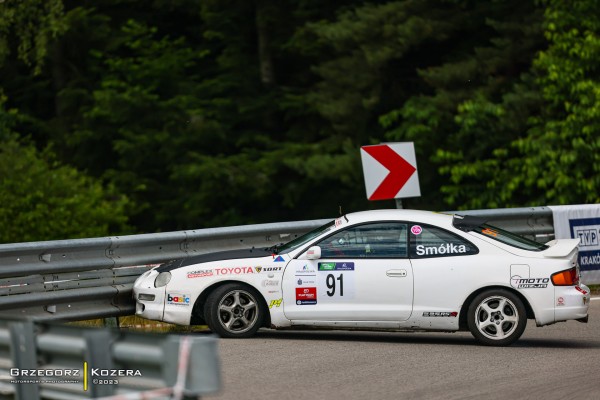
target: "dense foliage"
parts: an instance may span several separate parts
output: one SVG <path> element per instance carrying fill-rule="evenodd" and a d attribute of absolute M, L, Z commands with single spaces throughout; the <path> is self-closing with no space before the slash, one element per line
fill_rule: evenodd
<path fill-rule="evenodd" d="M 438 0 L 364 1 L 348 0 L 76 0 L 0 0 L 0 94 L 6 99 L 0 113 L 3 166 L 0 188 L 0 242 L 170 230 L 336 216 L 339 206 L 345 211 L 394 206 L 392 201 L 369 203 L 365 197 L 359 147 L 386 141 L 413 141 L 416 146 L 422 197 L 406 200 L 405 207 L 432 209 L 484 208 L 600 201 L 599 154 L 600 108 L 599 104 L 600 10 L 596 1 Z M 23 159 L 20 173 L 9 157 Z M 28 197 L 33 182 L 38 197 Z"/>

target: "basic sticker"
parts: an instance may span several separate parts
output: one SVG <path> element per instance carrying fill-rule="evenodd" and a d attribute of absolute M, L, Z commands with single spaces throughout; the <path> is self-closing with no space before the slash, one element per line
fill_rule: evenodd
<path fill-rule="evenodd" d="M 167 304 L 171 305 L 184 306 L 189 306 L 190 304 L 190 299 L 189 295 L 184 294 L 172 293 L 168 293 L 167 296 Z"/>

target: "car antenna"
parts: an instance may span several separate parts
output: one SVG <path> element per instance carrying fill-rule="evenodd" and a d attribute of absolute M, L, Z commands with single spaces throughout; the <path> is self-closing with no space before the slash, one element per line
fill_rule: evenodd
<path fill-rule="evenodd" d="M 343 216 L 347 223 L 348 221 L 349 223 L 349 221 L 345 214 L 342 213 L 342 207 L 343 206 L 339 205 L 339 212 L 340 216 Z"/>

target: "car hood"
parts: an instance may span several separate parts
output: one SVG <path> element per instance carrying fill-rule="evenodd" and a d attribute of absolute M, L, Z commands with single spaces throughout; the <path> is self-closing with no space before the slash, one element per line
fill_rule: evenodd
<path fill-rule="evenodd" d="M 167 272 L 180 268 L 196 264 L 205 263 L 215 261 L 239 259 L 254 258 L 259 258 L 272 255 L 272 252 L 265 249 L 244 249 L 240 250 L 233 250 L 209 253 L 203 254 L 182 259 L 173 260 L 162 265 L 155 269 L 158 273 Z"/>

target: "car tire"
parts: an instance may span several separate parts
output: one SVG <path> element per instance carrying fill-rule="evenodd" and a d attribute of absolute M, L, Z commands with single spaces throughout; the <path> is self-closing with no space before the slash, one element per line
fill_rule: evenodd
<path fill-rule="evenodd" d="M 492 346 L 507 346 L 518 340 L 525 330 L 527 319 L 525 306 L 519 297 L 510 291 L 500 289 L 486 290 L 475 297 L 468 308 L 467 320 L 469 329 L 473 336 L 482 344 Z"/>
<path fill-rule="evenodd" d="M 215 333 L 221 337 L 226 338 L 244 338 L 253 336 L 261 326 L 265 312 L 262 305 L 261 296 L 256 290 L 246 285 L 234 283 L 230 283 L 216 288 L 208 297 L 204 306 L 204 317 L 209 328 Z"/>

